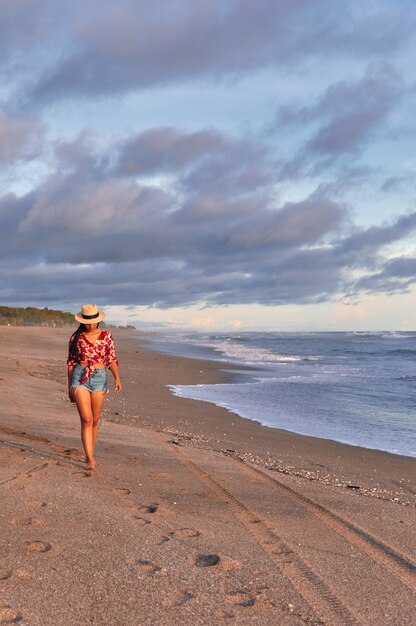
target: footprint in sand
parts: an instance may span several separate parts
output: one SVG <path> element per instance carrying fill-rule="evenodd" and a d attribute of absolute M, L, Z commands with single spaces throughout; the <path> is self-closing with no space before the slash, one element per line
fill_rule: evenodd
<path fill-rule="evenodd" d="M 225 572 L 237 569 L 241 567 L 241 563 L 239 561 L 232 559 L 231 558 L 227 556 L 223 556 L 222 558 L 221 556 L 221 562 L 219 565 L 218 569 L 221 571 Z"/>
<path fill-rule="evenodd" d="M 33 578 L 33 574 L 27 570 L 21 569 L 20 568 L 13 571 L 13 576 L 20 579 L 25 580 L 27 580 Z"/>
<path fill-rule="evenodd" d="M 78 478 L 89 478 L 93 476 L 94 471 L 85 469 L 81 469 L 74 472 L 72 472 L 72 475 Z M 62 466 L 65 466 L 65 464 L 62 464 Z M 59 463 L 58 461 L 57 465 Z"/>
<path fill-rule="evenodd" d="M 172 537 L 181 538 L 181 539 L 186 538 L 198 537 L 201 535 L 200 531 L 190 528 L 182 528 L 172 531 L 168 532 Z"/>
<path fill-rule="evenodd" d="M 17 479 L 21 477 L 17 476 L 12 478 L 13 482 L 10 481 L 10 484 L 9 484 L 5 486 L 5 490 L 10 491 L 23 491 L 25 488 L 25 486 L 16 482 L 15 479 Z"/>
<path fill-rule="evenodd" d="M 24 619 L 20 611 L 16 609 L 5 603 L 0 603 L 0 623 L 7 624 L 19 623 Z"/>
<path fill-rule="evenodd" d="M 233 620 L 237 617 L 236 616 L 233 612 L 228 611 L 220 610 L 215 615 L 218 620 L 226 620 L 228 621 Z"/>
<path fill-rule="evenodd" d="M 151 524 L 150 520 L 148 520 L 145 518 L 139 515 L 134 515 L 133 518 L 134 519 L 138 522 L 138 525 L 142 526 L 149 525 Z"/>
<path fill-rule="evenodd" d="M 73 448 L 68 448 L 63 451 L 63 454 L 68 457 L 75 458 L 78 460 L 79 460 L 83 458 L 83 455 L 81 451 L 77 449 Z"/>
<path fill-rule="evenodd" d="M 179 599 L 173 604 L 174 607 L 178 607 L 183 605 L 195 597 L 195 595 L 188 591 L 184 590 L 180 595 Z"/>
<path fill-rule="evenodd" d="M 16 578 L 24 579 L 28 579 L 32 578 L 32 574 L 28 571 L 23 569 L 14 569 L 5 567 L 0 570 L 0 580 L 4 581 L 10 579 L 12 576 Z"/>
<path fill-rule="evenodd" d="M 244 607 L 249 607 L 253 606 L 256 602 L 255 598 L 249 592 L 242 590 L 237 590 L 235 591 L 231 591 L 225 594 L 226 600 L 232 603 Z"/>
<path fill-rule="evenodd" d="M 170 541 L 170 537 L 166 536 L 167 535 L 162 535 L 160 539 L 156 543 L 156 545 L 161 545 L 169 541 Z"/>
<path fill-rule="evenodd" d="M 0 580 L 8 580 L 13 574 L 13 570 L 6 567 L 1 569 L 0 570 Z"/>
<path fill-rule="evenodd" d="M 129 563 L 133 565 L 137 571 L 144 574 L 151 575 L 161 571 L 162 569 L 160 566 L 147 559 L 129 559 Z"/>
<path fill-rule="evenodd" d="M 40 519 L 32 517 L 19 517 L 8 520 L 7 519 L 7 523 L 11 525 L 18 526 L 33 526 L 40 525 L 43 523 Z"/>
<path fill-rule="evenodd" d="M 129 495 L 131 494 L 131 490 L 127 488 L 113 488 L 112 491 L 117 494 L 120 495 Z"/>
<path fill-rule="evenodd" d="M 28 500 L 30 501 L 26 501 L 26 503 L 28 506 L 35 507 L 39 507 L 43 508 L 47 507 L 48 503 L 44 501 L 36 500 Z"/>
<path fill-rule="evenodd" d="M 210 567 L 218 565 L 220 561 L 220 557 L 218 555 L 214 554 L 199 554 L 196 558 L 194 562 L 195 566 L 200 567 Z"/>
<path fill-rule="evenodd" d="M 158 503 L 152 503 L 152 504 L 140 506 L 138 510 L 142 513 L 151 514 L 158 512 L 159 512 L 160 514 L 161 510 Z"/>
<path fill-rule="evenodd" d="M 169 473 L 165 472 L 155 472 L 151 474 L 152 478 L 154 478 L 158 480 L 164 480 L 171 479 L 171 475 Z"/>
<path fill-rule="evenodd" d="M 27 543 L 26 541 L 27 550 L 31 552 L 35 552 L 44 553 L 48 552 L 52 550 L 52 546 L 51 544 L 47 542 L 37 541 L 28 541 Z"/>

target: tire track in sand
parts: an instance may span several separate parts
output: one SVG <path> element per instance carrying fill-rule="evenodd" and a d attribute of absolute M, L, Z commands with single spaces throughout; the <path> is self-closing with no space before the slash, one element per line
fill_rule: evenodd
<path fill-rule="evenodd" d="M 251 476 L 261 477 L 268 485 L 272 484 L 276 490 L 288 496 L 308 511 L 312 513 L 328 526 L 334 530 L 345 539 L 386 569 L 408 587 L 412 592 L 416 593 L 416 565 L 409 556 L 402 554 L 397 548 L 393 547 L 351 521 L 334 512 L 317 502 L 260 469 L 230 456 L 231 460 Z"/>
<path fill-rule="evenodd" d="M 304 599 L 314 614 L 325 624 L 348 626 L 357 626 L 362 623 L 342 602 L 336 594 L 301 558 L 261 517 L 258 513 L 244 504 L 210 474 L 197 465 L 179 448 L 169 445 L 162 433 L 156 433 L 170 454 L 178 459 L 180 463 L 216 494 L 221 500 L 227 504 L 233 514 L 248 532 L 252 535 L 266 555 L 272 560 L 279 570 L 291 583 L 296 590 Z"/>

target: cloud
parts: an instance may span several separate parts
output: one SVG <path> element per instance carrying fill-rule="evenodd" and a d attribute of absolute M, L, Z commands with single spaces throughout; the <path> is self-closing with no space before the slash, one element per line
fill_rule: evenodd
<path fill-rule="evenodd" d="M 214 129 L 205 129 L 197 131 L 189 131 L 169 126 L 149 128 L 142 132 L 131 135 L 127 138 L 121 138 L 109 144 L 103 144 L 98 135 L 90 130 L 84 129 L 73 141 L 55 141 L 54 153 L 58 163 L 66 172 L 73 172 L 87 180 L 123 179 L 146 180 L 153 178 L 160 184 L 160 177 L 173 181 L 176 188 L 180 188 L 187 194 L 205 191 L 212 195 L 230 193 L 240 195 L 257 193 L 264 187 L 270 185 L 274 177 L 274 158 L 269 148 L 257 140 L 240 139 Z"/>
<path fill-rule="evenodd" d="M 393 175 L 386 178 L 380 186 L 380 190 L 384 193 L 389 193 L 403 190 L 409 188 L 409 189 L 414 188 L 415 179 L 414 175 L 406 174 L 400 175 Z"/>
<path fill-rule="evenodd" d="M 406 92 L 406 87 L 398 70 L 389 63 L 372 63 L 367 68 L 362 77 L 355 81 L 340 81 L 327 87 L 313 103 L 308 105 L 286 105 L 279 110 L 272 126 L 276 132 L 291 129 L 301 137 L 301 146 L 295 155 L 281 162 L 280 179 L 295 178 L 307 175 L 315 176 L 337 168 L 339 161 L 342 165 L 342 171 L 338 174 L 341 181 L 351 177 L 345 173 L 345 166 L 351 175 L 353 162 L 357 159 L 375 135 L 383 129 L 389 116 L 395 109 Z"/>
<path fill-rule="evenodd" d="M 342 9 L 329 0 L 287 2 L 280 0 L 271 3 L 265 0 L 213 0 L 207 4 L 190 0 L 160 0 L 156 3 L 139 4 L 132 0 L 121 0 L 116 4 L 107 0 L 92 0 L 87 3 L 74 2 L 63 8 L 64 15 L 59 21 L 52 1 L 42 3 L 40 14 L 45 13 L 43 21 L 33 13 L 32 2 L 21 30 L 23 39 L 33 40 L 37 31 L 43 26 L 51 37 L 50 22 L 56 24 L 63 44 L 56 46 L 46 63 L 35 72 L 37 76 L 28 92 L 29 101 L 47 104 L 62 98 L 93 97 L 146 89 L 153 86 L 177 83 L 201 77 L 216 80 L 230 77 L 237 78 L 266 67 L 292 68 L 311 59 L 344 54 L 358 58 L 364 54 L 378 56 L 387 49 L 392 53 L 406 42 L 412 31 L 412 19 L 403 23 L 398 9 L 384 5 L 358 10 L 344 5 Z M 12 11 L 10 7 L 5 12 L 9 17 Z M 62 33 L 63 23 L 67 29 Z"/>
<path fill-rule="evenodd" d="M 308 147 L 311 152 L 334 156 L 357 150 L 367 141 L 369 136 L 380 124 L 386 117 L 398 100 L 403 91 L 402 81 L 398 73 L 394 68 L 384 65 L 369 66 L 363 78 L 356 83 L 349 84 L 345 82 L 338 83 L 328 88 L 316 107 L 308 112 L 314 117 L 327 117 L 328 121 L 324 123 L 310 140 Z"/>
<path fill-rule="evenodd" d="M 0 165 L 5 166 L 10 166 L 15 160 L 29 160 L 39 155 L 42 147 L 44 129 L 42 124 L 36 120 L 2 114 L 0 114 Z"/>
<path fill-rule="evenodd" d="M 5 238 L 0 254 L 1 296 L 4 302 L 67 302 L 68 293 L 103 303 L 165 307 L 261 303 L 274 304 L 319 302 L 333 298 L 341 291 L 356 290 L 348 274 L 359 267 L 361 275 L 371 277 L 382 263 L 382 251 L 385 246 L 404 238 L 416 228 L 416 213 L 403 214 L 392 223 L 364 229 L 353 226 L 347 208 L 318 189 L 298 202 L 279 202 L 274 190 L 271 156 L 261 143 L 247 142 L 213 131 L 188 132 L 178 129 L 156 127 L 127 140 L 116 141 L 114 154 L 110 160 L 105 158 L 107 147 L 100 146 L 88 130 L 71 141 L 55 143 L 56 169 L 39 186 L 20 198 L 11 193 L 0 198 L 0 222 Z M 235 182 L 242 171 L 249 171 L 254 153 L 259 156 L 256 166 L 260 173 L 261 184 L 245 186 Z M 222 163 L 220 180 L 232 180 L 233 184 L 215 184 L 215 161 Z M 160 172 L 169 172 L 173 179 L 167 186 L 158 182 Z M 382 274 L 374 288 L 382 289 L 384 278 L 389 289 L 391 278 Z"/>
<path fill-rule="evenodd" d="M 121 147 L 116 172 L 125 175 L 151 174 L 166 172 L 177 172 L 201 159 L 208 157 L 213 154 L 217 155 L 224 147 L 228 140 L 218 132 L 207 130 L 192 132 L 181 131 L 172 127 L 160 127 L 146 130 L 125 142 Z"/>
<path fill-rule="evenodd" d="M 357 289 L 367 292 L 380 292 L 392 294 L 407 291 L 410 286 L 416 283 L 416 258 L 403 256 L 392 259 L 385 263 L 383 269 L 376 273 L 364 277 L 359 280 L 356 286 Z"/>
<path fill-rule="evenodd" d="M 403 238 L 407 236 L 416 229 L 416 212 L 410 212 L 400 216 L 391 225 L 387 224 L 383 226 L 372 226 L 368 228 L 356 231 L 342 241 L 338 248 L 339 254 L 353 254 L 362 255 L 369 252 L 372 253 L 380 248 Z"/>
<path fill-rule="evenodd" d="M 169 307 L 202 305 L 307 303 L 327 301 L 345 292 L 353 300 L 361 290 L 385 291 L 404 290 L 413 281 L 414 265 L 403 258 L 385 260 L 392 244 L 406 240 L 416 229 L 416 215 L 401 208 L 412 204 L 408 197 L 394 208 L 395 219 L 367 227 L 354 225 L 365 214 L 367 199 L 375 204 L 380 196 L 365 196 L 376 189 L 387 205 L 387 192 L 412 191 L 412 180 L 405 162 L 393 168 L 371 157 L 382 141 L 404 141 L 404 134 L 389 132 L 391 120 L 404 114 L 409 98 L 404 51 L 414 30 L 414 10 L 404 22 L 402 9 L 384 0 L 363 4 L 275 0 L 214 0 L 205 3 L 192 0 L 160 0 L 154 4 L 133 0 L 57 3 L 50 0 L 5 0 L 0 6 L 0 73 L 4 81 L 0 99 L 6 104 L 0 118 L 0 161 L 8 184 L 0 197 L 0 296 L 3 302 L 65 305 L 75 299 L 115 304 Z M 151 123 L 142 91 L 162 87 L 165 100 Z M 190 93 L 192 103 L 221 96 L 214 114 L 206 100 L 200 110 L 186 101 L 171 115 L 169 96 Z M 272 134 L 263 132 L 269 89 L 281 103 Z M 224 102 L 236 84 L 242 99 L 221 117 Z M 133 92 L 137 97 L 124 100 L 120 116 L 118 102 Z M 335 82 L 331 75 L 334 66 L 340 73 Z M 111 114 L 108 99 L 118 103 Z M 254 81 L 260 92 L 248 92 Z M 183 120 L 183 127 L 175 126 L 174 118 Z"/>
<path fill-rule="evenodd" d="M 56 25 L 60 10 L 52 0 L 3 0 L 0 4 L 0 51 L 3 57 L 20 53 L 25 52 L 44 41 L 45 36 L 50 35 L 52 30 L 52 25 Z"/>

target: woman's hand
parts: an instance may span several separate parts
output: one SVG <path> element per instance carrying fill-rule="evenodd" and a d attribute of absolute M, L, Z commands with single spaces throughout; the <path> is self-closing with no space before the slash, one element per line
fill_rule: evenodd
<path fill-rule="evenodd" d="M 75 399 L 73 391 L 71 387 L 69 387 L 68 390 L 68 396 L 71 403 L 75 403 Z"/>
<path fill-rule="evenodd" d="M 119 372 L 118 368 L 118 364 L 116 360 L 113 360 L 109 366 L 109 368 L 114 378 L 115 382 L 115 387 L 116 393 L 120 392 L 122 388 L 122 384 L 121 384 Z"/>

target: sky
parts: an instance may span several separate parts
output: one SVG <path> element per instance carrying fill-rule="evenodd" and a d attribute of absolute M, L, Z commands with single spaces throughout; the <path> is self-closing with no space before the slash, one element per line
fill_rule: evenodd
<path fill-rule="evenodd" d="M 0 9 L 0 301 L 3 305 L 48 307 L 77 312 L 83 303 L 94 303 L 106 311 L 109 321 L 145 328 L 236 330 L 415 330 L 416 281 L 416 129 L 415 112 L 416 4 L 405 0 L 368 0 L 364 3 L 341 0 L 117 0 L 73 0 L 69 4 L 52 0 L 1 0 Z"/>

